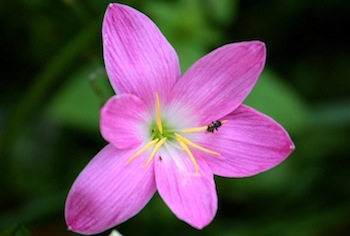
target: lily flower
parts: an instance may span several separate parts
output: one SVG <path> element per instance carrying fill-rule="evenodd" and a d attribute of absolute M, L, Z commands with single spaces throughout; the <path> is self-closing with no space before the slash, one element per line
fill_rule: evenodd
<path fill-rule="evenodd" d="M 200 59 L 181 76 L 179 61 L 176 52 L 157 27 L 148 17 L 133 8 L 119 4 L 110 4 L 105 14 L 102 28 L 104 59 L 108 76 L 116 95 L 110 98 L 101 111 L 100 126 L 102 135 L 108 143 L 88 164 L 76 179 L 67 197 L 65 211 L 66 222 L 70 230 L 84 234 L 94 234 L 102 232 L 126 221 L 138 213 L 149 201 L 157 191 L 171 211 L 181 220 L 198 229 L 205 227 L 213 220 L 217 211 L 217 196 L 214 179 L 214 175 L 229 177 L 245 177 L 255 175 L 271 168 L 285 160 L 294 149 L 294 145 L 285 129 L 269 117 L 247 106 L 242 103 L 255 84 L 265 64 L 266 54 L 265 44 L 259 41 L 251 41 L 228 44 L 213 51 Z"/>

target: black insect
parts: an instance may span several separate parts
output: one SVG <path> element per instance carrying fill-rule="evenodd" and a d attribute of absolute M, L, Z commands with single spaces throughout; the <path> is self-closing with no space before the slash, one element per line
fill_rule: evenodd
<path fill-rule="evenodd" d="M 218 131 L 218 128 L 222 125 L 221 121 L 217 120 L 216 122 L 213 122 L 207 126 L 207 131 L 213 133 L 214 133 L 214 130 Z"/>

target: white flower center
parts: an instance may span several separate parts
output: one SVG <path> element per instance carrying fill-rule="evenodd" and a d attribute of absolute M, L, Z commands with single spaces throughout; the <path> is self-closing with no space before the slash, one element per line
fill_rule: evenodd
<path fill-rule="evenodd" d="M 219 156 L 221 154 L 198 145 L 192 142 L 183 135 L 183 134 L 199 132 L 207 131 L 212 132 L 215 127 L 216 131 L 218 127 L 227 122 L 227 120 L 214 122 L 206 126 L 197 127 L 193 128 L 180 130 L 167 123 L 166 121 L 162 121 L 160 100 L 157 92 L 156 95 L 156 122 L 151 125 L 150 129 L 152 140 L 145 145 L 139 150 L 129 158 L 127 162 L 129 163 L 138 156 L 153 146 L 153 149 L 149 157 L 146 162 L 142 167 L 147 167 L 152 160 L 159 149 L 167 142 L 172 142 L 176 141 L 180 146 L 187 154 L 194 166 L 196 174 L 199 174 L 199 170 L 197 162 L 189 147 L 195 148 L 199 150 L 213 155 Z M 216 125 L 217 127 L 213 126 Z"/>

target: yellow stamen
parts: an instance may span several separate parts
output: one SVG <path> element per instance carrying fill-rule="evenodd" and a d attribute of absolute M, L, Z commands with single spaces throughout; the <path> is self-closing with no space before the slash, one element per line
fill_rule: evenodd
<path fill-rule="evenodd" d="M 191 133 L 203 131 L 207 130 L 208 126 L 203 126 L 199 127 L 193 128 L 181 130 L 182 133 Z"/>
<path fill-rule="evenodd" d="M 192 133 L 197 132 L 204 131 L 208 129 L 208 126 L 200 126 L 202 127 L 198 127 L 187 129 L 181 130 L 182 133 Z M 227 123 L 228 120 L 219 121 L 221 122 L 221 124 Z"/>
<path fill-rule="evenodd" d="M 138 151 L 130 157 L 127 161 L 128 164 L 134 159 L 145 151 L 156 143 L 157 143 L 159 139 L 157 138 L 153 140 L 148 143 L 144 146 Z"/>
<path fill-rule="evenodd" d="M 147 167 L 152 160 L 154 156 L 160 147 L 164 144 L 167 139 L 167 137 L 162 138 L 157 144 L 156 144 L 149 157 L 145 164 L 142 166 L 143 168 Z"/>
<path fill-rule="evenodd" d="M 195 168 L 195 171 L 197 175 L 199 172 L 198 164 L 197 163 L 193 155 L 186 144 L 180 137 L 176 136 L 176 138 L 179 143 L 186 153 L 187 153 L 191 160 Z"/>
<path fill-rule="evenodd" d="M 156 91 L 156 96 L 157 110 L 157 114 L 156 121 L 158 129 L 161 135 L 162 133 L 163 135 L 163 131 L 161 119 L 160 101 L 158 93 Z"/>
<path fill-rule="evenodd" d="M 176 133 L 175 132 L 175 136 L 179 139 L 180 139 L 186 144 L 193 147 L 205 152 L 215 155 L 220 156 L 221 154 L 219 153 L 208 149 L 200 146 L 192 142 L 188 139 L 187 139 L 184 137 Z"/>

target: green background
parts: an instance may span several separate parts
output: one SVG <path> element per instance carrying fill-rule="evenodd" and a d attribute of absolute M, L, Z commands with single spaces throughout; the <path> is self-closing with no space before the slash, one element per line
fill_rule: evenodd
<path fill-rule="evenodd" d="M 124 235 L 315 235 L 350 235 L 350 143 L 349 114 L 350 40 L 347 27 L 350 20 L 350 2 L 345 0 L 296 1 L 258 0 L 137 0 L 121 2 L 135 7 L 150 17 L 158 26 L 178 52 L 183 72 L 198 58 L 224 44 L 238 41 L 257 39 L 266 42 L 268 50 L 267 65 L 258 83 L 245 102 L 275 119 L 287 129 L 296 145 L 296 150 L 284 163 L 269 171 L 250 178 L 234 179 L 216 178 L 219 201 L 219 209 L 215 219 L 209 226 L 199 231 L 176 219 L 157 194 L 139 214 L 116 228 Z M 101 27 L 104 12 L 109 2 L 104 0 L 57 0 L 53 1 L 39 0 L 5 0 L 0 2 L 1 31 L 0 142 L 0 235 L 76 235 L 67 231 L 63 214 L 65 198 L 74 179 L 86 164 L 105 144 L 99 132 L 99 108 L 113 93 L 105 73 L 102 56 Z"/>

